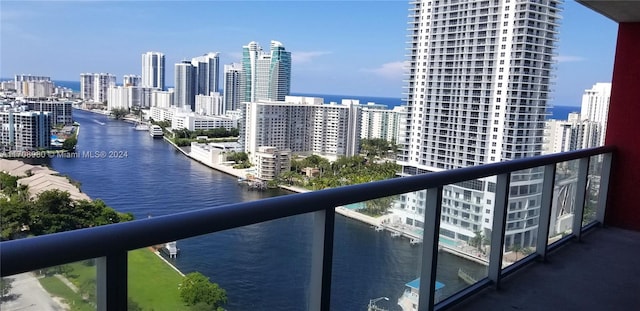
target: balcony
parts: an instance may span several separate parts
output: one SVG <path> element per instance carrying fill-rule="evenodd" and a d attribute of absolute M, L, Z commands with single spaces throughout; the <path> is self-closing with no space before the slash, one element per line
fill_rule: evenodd
<path fill-rule="evenodd" d="M 549 291 L 549 297 L 567 297 L 555 293 L 557 288 L 548 286 L 548 278 L 559 279 L 562 274 L 572 276 L 563 279 L 572 291 L 586 285 L 605 294 L 617 288 L 614 282 L 610 290 L 598 282 L 607 279 L 598 274 L 607 273 L 618 266 L 613 263 L 602 265 L 608 269 L 590 269 L 588 265 L 606 262 L 609 258 L 621 263 L 633 260 L 640 251 L 640 239 L 628 240 L 635 234 L 613 229 L 599 229 L 586 236 L 582 234 L 603 222 L 613 148 L 603 147 L 587 150 L 504 162 L 319 191 L 278 197 L 135 221 L 5 242 L 0 243 L 2 276 L 8 276 L 62 264 L 97 258 L 97 310 L 125 310 L 127 305 L 127 252 L 145 247 L 302 214 L 313 214 L 309 288 L 307 300 L 309 310 L 329 310 L 340 309 L 339 305 L 331 305 L 338 292 L 331 293 L 333 263 L 335 226 L 335 207 L 391 196 L 427 191 L 423 219 L 425 228 L 420 237 L 422 242 L 420 280 L 418 310 L 445 309 L 455 307 L 459 310 L 476 309 L 483 303 L 490 304 L 504 293 L 519 292 L 510 297 L 525 302 L 546 300 L 545 290 Z M 471 285 L 460 289 L 436 303 L 433 285 L 438 277 L 437 265 L 439 256 L 440 218 L 444 187 L 464 181 L 472 181 L 489 177 L 496 179 L 490 250 L 485 258 L 488 268 L 485 275 Z M 542 185 L 540 215 L 534 253 L 511 264 L 505 264 L 508 251 L 505 232 L 510 189 L 520 170 L 544 170 L 544 181 Z M 577 189 L 575 210 L 568 234 L 558 241 L 550 240 L 550 232 L 559 220 L 551 218 L 554 185 L 560 176 L 566 176 L 567 163 L 573 163 L 575 184 Z M 595 196 L 587 191 L 587 180 L 592 180 L 597 175 L 600 195 Z M 535 284 L 536 290 L 522 291 L 544 297 L 525 301 L 520 288 L 532 289 Z M 465 298 L 486 290 L 477 303 L 467 305 Z M 634 265 L 628 264 L 620 273 L 630 276 L 638 273 Z M 632 302 L 619 299 L 615 306 L 625 307 Z M 521 273 L 535 279 L 524 281 L 522 277 L 510 278 Z M 586 303 L 590 298 L 598 299 L 593 295 L 578 295 Z M 539 271 L 552 270 L 544 274 L 530 274 L 532 269 Z M 585 213 L 586 202 L 591 202 L 592 211 Z M 529 265 L 538 259 L 550 263 Z M 501 305 L 508 305 L 513 302 L 504 297 Z M 630 281 L 624 284 L 638 287 L 637 282 Z M 598 170 L 589 164 L 599 163 Z M 628 293 L 638 292 L 627 287 Z M 585 243 L 571 243 L 574 239 Z M 580 252 L 590 252 L 588 257 Z M 555 271 L 556 265 L 563 269 Z"/>

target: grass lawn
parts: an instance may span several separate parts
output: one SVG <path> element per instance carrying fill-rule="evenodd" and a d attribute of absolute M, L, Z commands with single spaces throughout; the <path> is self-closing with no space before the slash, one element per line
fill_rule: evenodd
<path fill-rule="evenodd" d="M 145 248 L 128 252 L 128 289 L 129 297 L 134 301 L 145 311 L 149 310 L 158 311 L 185 311 L 190 309 L 181 302 L 177 285 L 184 279 L 178 272 L 168 265 L 149 249 Z M 81 295 L 74 292 L 58 279 L 52 276 L 40 279 L 41 284 L 52 295 L 64 298 L 73 309 L 78 311 L 91 310 L 96 310 L 87 304 L 82 302 Z M 95 286 L 91 287 L 86 283 L 95 283 L 96 273 L 96 267 L 85 262 L 79 262 L 66 265 L 72 268 L 66 274 L 68 279 L 83 292 L 83 287 L 95 290 Z M 76 306 L 84 305 L 82 309 L 72 306 L 74 300 Z"/>
<path fill-rule="evenodd" d="M 95 307 L 92 306 L 85 302 L 79 294 L 75 293 L 66 285 L 60 280 L 53 276 L 41 278 L 40 277 L 39 281 L 45 290 L 51 294 L 51 295 L 64 298 L 64 302 L 70 306 L 71 310 L 76 311 L 94 311 Z"/>
<path fill-rule="evenodd" d="M 176 271 L 160 259 L 153 252 L 148 249 L 141 249 L 129 252 L 128 259 L 129 267 L 128 276 L 129 296 L 145 310 L 164 311 L 162 310 L 172 311 L 189 310 L 189 307 L 184 306 L 179 297 L 178 284 L 182 281 L 183 277 Z"/>

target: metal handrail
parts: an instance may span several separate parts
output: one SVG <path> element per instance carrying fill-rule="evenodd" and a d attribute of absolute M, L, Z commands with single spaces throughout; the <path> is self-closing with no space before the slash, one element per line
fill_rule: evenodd
<path fill-rule="evenodd" d="M 291 216 L 324 210 L 332 212 L 335 207 L 409 192 L 439 187 L 445 185 L 537 167 L 613 152 L 615 148 L 609 146 L 534 157 L 432 173 L 348 186 L 227 205 L 127 222 L 3 242 L 0 243 L 0 276 L 7 276 L 66 263 L 107 256 L 162 243 L 188 238 Z"/>

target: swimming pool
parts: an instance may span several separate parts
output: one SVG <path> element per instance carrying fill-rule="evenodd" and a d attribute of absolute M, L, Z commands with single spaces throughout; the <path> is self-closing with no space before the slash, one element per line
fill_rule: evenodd
<path fill-rule="evenodd" d="M 351 210 L 359 210 L 365 208 L 365 206 L 364 202 L 356 202 L 358 203 L 354 203 L 346 205 L 344 207 Z"/>

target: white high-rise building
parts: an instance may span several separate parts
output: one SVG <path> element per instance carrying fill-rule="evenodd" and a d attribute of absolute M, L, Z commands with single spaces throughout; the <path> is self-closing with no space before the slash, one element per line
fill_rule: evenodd
<path fill-rule="evenodd" d="M 400 131 L 398 163 L 403 167 L 402 175 L 414 175 L 540 155 L 542 150 L 544 124 L 559 27 L 561 0 L 479 0 L 457 1 L 412 0 L 410 5 L 407 54 L 408 60 L 406 92 L 408 115 Z M 467 241 L 478 234 L 490 236 L 495 192 L 495 176 L 448 186 L 444 188 L 441 224 L 441 234 L 457 240 Z M 542 175 L 537 169 L 512 174 L 505 243 L 506 248 L 516 245 L 528 247 L 534 244 L 537 231 Z M 421 191 L 407 195 L 399 202 L 395 221 L 411 226 L 423 227 L 426 192 Z"/>
<path fill-rule="evenodd" d="M 107 104 L 107 110 L 117 109 L 115 108 L 124 109 L 128 109 L 135 107 L 147 108 L 151 106 L 153 93 L 154 89 L 146 87 L 132 86 L 113 86 L 108 89 Z"/>
<path fill-rule="evenodd" d="M 545 121 L 545 134 L 543 148 L 543 154 L 550 154 L 571 151 L 581 149 L 584 143 L 585 138 L 584 133 L 587 127 L 588 121 L 581 121 L 579 113 L 573 112 L 568 115 L 568 120 L 557 120 L 553 119 Z"/>
<path fill-rule="evenodd" d="M 394 143 L 397 141 L 399 123 L 401 118 L 406 118 L 406 106 L 398 106 L 390 110 L 384 105 L 377 105 L 373 103 L 369 103 L 362 106 L 361 139 L 372 139 L 379 138 Z"/>
<path fill-rule="evenodd" d="M 147 87 L 164 90 L 165 86 L 165 57 L 163 53 L 157 52 L 147 52 L 142 55 L 142 86 Z"/>
<path fill-rule="evenodd" d="M 142 84 L 142 79 L 140 76 L 136 75 L 124 75 L 123 78 L 123 86 L 141 86 Z"/>
<path fill-rule="evenodd" d="M 252 102 L 263 100 L 282 101 L 290 93 L 291 67 L 291 53 L 286 51 L 282 43 L 275 41 L 271 41 L 270 49 L 270 53 L 265 53 L 257 42 L 251 42 L 246 46 L 243 47 L 242 74 L 242 89 L 244 93 L 241 101 Z"/>
<path fill-rule="evenodd" d="M 153 90 L 152 92 L 151 99 L 151 107 L 168 108 L 174 106 L 174 94 L 173 89 L 168 90 L 170 91 Z"/>
<path fill-rule="evenodd" d="M 219 92 L 219 53 L 210 52 L 202 56 L 196 57 L 192 59 L 191 64 L 196 68 L 196 84 L 195 95 L 208 95 L 212 92 Z"/>
<path fill-rule="evenodd" d="M 196 68 L 188 61 L 184 60 L 180 63 L 176 63 L 175 65 L 174 104 L 179 107 L 183 107 L 192 111 L 195 111 Z"/>
<path fill-rule="evenodd" d="M 210 95 L 196 95 L 195 100 L 195 112 L 200 115 L 219 116 L 224 115 L 225 113 L 223 98 L 219 93 L 215 92 L 211 92 Z"/>
<path fill-rule="evenodd" d="M 224 79 L 223 83 L 224 93 L 224 102 L 226 111 L 238 109 L 240 103 L 244 92 L 242 88 L 242 64 L 238 63 L 231 63 L 233 64 L 224 65 Z"/>
<path fill-rule="evenodd" d="M 360 130 L 360 107 L 357 100 L 343 100 L 341 104 L 334 103 L 324 104 L 322 98 L 286 96 L 284 101 L 265 101 L 245 103 L 243 122 L 239 141 L 245 151 L 251 155 L 255 155 L 259 147 L 267 146 L 276 148 L 280 150 L 289 150 L 294 154 L 304 155 L 315 154 L 334 160 L 340 156 L 352 156 L 358 153 Z"/>
<path fill-rule="evenodd" d="M 15 75 L 14 80 L 14 85 L 18 95 L 26 97 L 47 97 L 52 95 L 54 87 L 54 85 L 50 78 L 46 76 L 37 76 L 21 74 L 19 75 Z"/>
<path fill-rule="evenodd" d="M 101 102 L 101 103 L 107 101 L 107 91 L 109 87 L 114 87 L 116 84 L 116 76 L 108 73 L 82 73 L 80 78 L 81 86 L 81 98 L 86 101 Z"/>
<path fill-rule="evenodd" d="M 603 146 L 606 132 L 609 104 L 611 89 L 611 83 L 596 83 L 592 88 L 585 91 L 582 97 L 581 114 L 581 121 L 590 121 L 587 126 L 585 135 L 586 137 L 584 148 Z"/>

